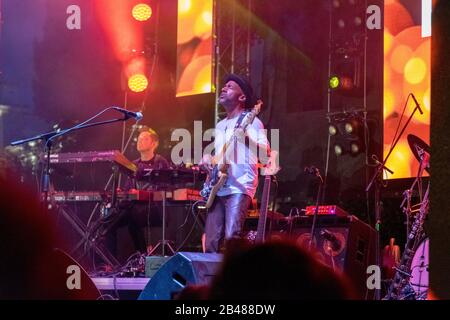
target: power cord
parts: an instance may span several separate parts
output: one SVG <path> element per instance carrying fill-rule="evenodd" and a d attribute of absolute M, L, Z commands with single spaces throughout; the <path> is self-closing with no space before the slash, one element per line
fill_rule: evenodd
<path fill-rule="evenodd" d="M 187 235 L 182 242 L 175 251 L 179 251 L 185 244 L 187 240 L 188 240 L 195 228 L 196 224 L 199 224 L 200 226 L 200 223 L 198 219 L 198 216 L 200 212 L 197 208 L 197 213 L 194 211 L 197 205 L 201 203 L 203 203 L 204 205 L 205 201 L 203 200 L 199 200 L 195 202 L 192 205 L 190 210 L 195 220 L 194 221 L 190 230 Z M 187 216 L 184 223 L 179 227 L 178 226 L 177 231 L 187 223 L 187 219 L 188 215 Z"/>

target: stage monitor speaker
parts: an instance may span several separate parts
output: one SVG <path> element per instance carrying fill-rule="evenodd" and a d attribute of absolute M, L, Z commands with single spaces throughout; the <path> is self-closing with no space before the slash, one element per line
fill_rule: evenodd
<path fill-rule="evenodd" d="M 44 255 L 46 262 L 43 270 L 40 276 L 36 280 L 38 292 L 41 292 L 37 299 L 52 300 L 98 300 L 102 295 L 87 273 L 78 262 L 65 252 L 59 249 L 55 249 L 48 255 Z"/>
<path fill-rule="evenodd" d="M 171 300 L 175 294 L 179 292 L 188 285 L 198 285 L 209 284 L 213 277 L 216 273 L 223 257 L 221 254 L 207 253 L 183 252 L 179 252 L 168 260 L 155 274 L 150 280 L 138 298 L 140 300 Z"/>
<path fill-rule="evenodd" d="M 376 264 L 375 255 L 376 230 L 354 216 L 347 217 L 318 217 L 316 225 L 315 238 L 316 257 L 334 270 L 347 276 L 353 284 L 359 299 L 369 299 L 373 297 L 374 290 L 368 290 L 366 283 L 368 275 L 367 272 L 367 266 Z M 283 232 L 274 232 L 271 237 L 276 238 L 284 235 L 294 240 L 303 247 L 308 248 L 311 237 L 311 227 L 313 217 L 302 217 L 295 221 L 291 228 L 287 227 Z"/>

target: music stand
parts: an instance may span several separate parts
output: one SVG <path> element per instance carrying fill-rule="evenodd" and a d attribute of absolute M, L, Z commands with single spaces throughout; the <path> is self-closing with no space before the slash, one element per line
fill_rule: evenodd
<path fill-rule="evenodd" d="M 156 186 L 157 191 L 162 191 L 162 237 L 147 255 L 151 255 L 162 245 L 162 256 L 166 256 L 165 251 L 166 246 L 171 250 L 172 255 L 176 253 L 170 242 L 171 241 L 166 239 L 166 209 L 167 191 L 172 191 L 172 174 L 171 170 L 167 169 L 151 169 L 143 176 L 154 186 Z"/>

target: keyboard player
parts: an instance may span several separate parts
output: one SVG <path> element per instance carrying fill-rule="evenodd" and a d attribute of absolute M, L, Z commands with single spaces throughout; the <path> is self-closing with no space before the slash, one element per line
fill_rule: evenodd
<path fill-rule="evenodd" d="M 149 227 L 154 222 L 159 222 L 161 215 L 156 208 L 152 208 L 152 213 L 148 203 L 142 202 L 132 202 L 122 201 L 119 206 L 119 212 L 117 221 L 111 226 L 109 231 L 106 236 L 107 245 L 111 253 L 117 257 L 117 231 L 119 227 L 126 226 L 133 242 L 135 251 L 139 251 L 143 254 L 147 253 L 147 245 L 144 234 L 143 227 Z M 123 191 L 129 191 L 133 189 L 144 190 L 152 189 L 152 186 L 144 176 L 149 169 L 165 169 L 169 168 L 169 162 L 162 156 L 156 153 L 159 142 L 159 136 L 154 130 L 144 125 L 139 131 L 137 142 L 137 151 L 141 154 L 139 158 L 133 161 L 137 165 L 137 170 L 135 176 L 129 177 L 124 184 Z"/>

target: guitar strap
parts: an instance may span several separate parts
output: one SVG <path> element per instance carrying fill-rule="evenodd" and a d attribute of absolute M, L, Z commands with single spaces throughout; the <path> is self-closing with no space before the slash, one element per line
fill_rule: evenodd
<path fill-rule="evenodd" d="M 242 112 L 238 119 L 234 128 L 235 129 L 239 128 L 242 122 L 245 117 L 249 112 L 250 111 L 246 110 Z"/>
<path fill-rule="evenodd" d="M 248 110 L 244 110 L 240 115 L 236 123 L 234 128 L 235 130 L 239 128 L 241 126 L 242 122 L 245 117 L 249 112 Z M 234 146 L 234 159 L 238 159 L 237 156 L 237 149 L 235 144 Z M 245 137 L 245 143 L 247 146 L 247 137 Z"/>

